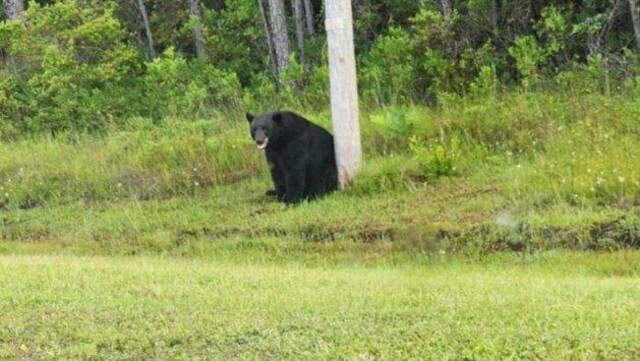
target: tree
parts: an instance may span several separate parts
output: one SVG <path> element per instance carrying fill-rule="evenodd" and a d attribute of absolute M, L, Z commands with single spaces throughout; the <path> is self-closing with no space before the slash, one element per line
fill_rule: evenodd
<path fill-rule="evenodd" d="M 192 17 L 193 25 L 193 31 L 194 43 L 197 57 L 202 57 L 206 55 L 205 42 L 202 27 L 202 18 L 200 12 L 198 0 L 189 0 L 190 13 Z"/>
<path fill-rule="evenodd" d="M 499 31 L 499 21 L 500 17 L 501 5 L 500 0 L 492 0 L 491 19 L 493 33 L 494 36 L 498 35 Z"/>
<path fill-rule="evenodd" d="M 589 50 L 589 55 L 594 55 L 602 53 L 605 49 L 606 45 L 605 39 L 611 28 L 618 13 L 618 8 L 622 2 L 623 5 L 625 3 L 620 0 L 611 0 L 612 8 L 607 17 L 606 20 L 599 30 L 593 33 L 589 38 L 587 42 L 587 46 Z"/>
<path fill-rule="evenodd" d="M 451 13 L 453 9 L 453 7 L 452 0 L 440 0 L 441 4 L 442 12 L 445 17 L 449 16 Z"/>
<path fill-rule="evenodd" d="M 314 19 L 314 10 L 312 5 L 311 0 L 304 0 L 304 9 L 306 21 L 307 31 L 312 40 L 315 42 L 316 37 Z"/>
<path fill-rule="evenodd" d="M 293 15 L 294 13 L 296 28 L 296 35 L 300 64 L 305 64 L 304 39 L 304 22 L 305 24 L 304 15 L 303 4 L 302 0 L 291 0 Z"/>
<path fill-rule="evenodd" d="M 355 56 L 353 40 L 353 30 L 351 0 L 326 0 L 326 25 L 329 55 L 329 63 L 332 117 L 339 182 L 341 189 L 352 181 L 362 162 L 362 154 L 360 137 L 358 95 L 357 90 Z"/>
<path fill-rule="evenodd" d="M 7 20 L 18 20 L 20 19 L 25 7 L 24 0 L 4 0 L 4 10 Z M 6 62 L 11 68 L 15 69 L 18 64 L 18 60 L 16 59 L 7 52 L 5 55 Z"/>
<path fill-rule="evenodd" d="M 140 12 L 145 30 L 148 46 L 148 53 L 151 58 L 155 58 L 156 54 L 154 44 L 151 28 L 149 22 L 147 11 L 145 6 L 143 0 L 137 0 L 137 5 Z"/>
<path fill-rule="evenodd" d="M 276 77 L 278 73 L 277 65 L 277 61 L 274 49 L 272 36 L 269 24 L 264 8 L 263 0 L 257 0 L 260 13 L 261 21 L 262 21 L 269 52 L 269 58 L 273 67 L 273 72 Z"/>
<path fill-rule="evenodd" d="M 637 0 L 628 0 L 630 8 L 631 15 L 633 26 L 636 43 L 636 45 L 640 50 L 640 16 L 638 12 Z"/>
<path fill-rule="evenodd" d="M 4 0 L 5 13 L 8 20 L 18 20 L 21 16 L 22 12 L 24 11 L 25 5 L 24 0 Z"/>
<path fill-rule="evenodd" d="M 276 65 L 279 75 L 289 64 L 289 56 L 290 50 L 284 2 L 284 0 L 269 0 L 269 4 L 271 21 L 271 29 L 274 45 L 276 57 Z"/>

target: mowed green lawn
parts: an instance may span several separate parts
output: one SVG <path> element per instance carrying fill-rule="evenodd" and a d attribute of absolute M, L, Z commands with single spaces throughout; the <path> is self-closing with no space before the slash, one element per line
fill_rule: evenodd
<path fill-rule="evenodd" d="M 460 258 L 373 265 L 356 264 L 308 265 L 292 262 L 265 262 L 132 257 L 24 256 L 0 255 L 0 359 L 152 359 L 156 360 L 193 359 L 258 359 L 262 360 L 301 359 L 391 360 L 406 359 L 608 359 L 640 359 L 640 254 L 636 252 L 601 254 L 552 252 L 534 256 L 496 255 L 480 262 Z"/>

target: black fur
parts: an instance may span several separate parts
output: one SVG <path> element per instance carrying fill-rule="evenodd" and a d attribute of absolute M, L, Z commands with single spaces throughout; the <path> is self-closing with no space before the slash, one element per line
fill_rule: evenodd
<path fill-rule="evenodd" d="M 256 116 L 247 113 L 247 119 L 251 125 L 251 136 L 259 147 L 267 143 L 265 150 L 266 158 L 269 165 L 275 189 L 266 193 L 276 196 L 278 200 L 290 204 L 297 203 L 306 199 L 311 199 L 336 190 L 338 185 L 337 169 L 335 159 L 333 136 L 326 130 L 310 122 L 301 116 L 289 111 L 279 111 Z"/>

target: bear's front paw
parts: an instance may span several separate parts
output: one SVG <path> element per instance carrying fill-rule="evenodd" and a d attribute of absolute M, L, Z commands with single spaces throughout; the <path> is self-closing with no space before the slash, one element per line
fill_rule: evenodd
<path fill-rule="evenodd" d="M 273 190 L 269 190 L 265 192 L 265 194 L 266 196 L 275 197 L 277 196 L 277 192 L 276 191 L 272 189 Z"/>

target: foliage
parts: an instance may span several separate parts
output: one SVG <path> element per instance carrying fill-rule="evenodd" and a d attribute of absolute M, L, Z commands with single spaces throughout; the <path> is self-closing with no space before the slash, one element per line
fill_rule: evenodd
<path fill-rule="evenodd" d="M 370 116 L 370 120 L 375 130 L 381 134 L 384 150 L 394 150 L 392 149 L 406 150 L 410 138 L 414 133 L 417 126 L 424 118 L 420 109 L 408 107 L 392 106 Z"/>
<path fill-rule="evenodd" d="M 75 129 L 83 131 L 102 129 L 121 119 L 130 107 L 128 94 L 131 89 L 131 80 L 140 73 L 142 65 L 135 49 L 122 41 L 125 35 L 113 13 L 112 3 L 108 2 L 101 7 L 84 7 L 74 0 L 66 0 L 47 6 L 33 5 L 25 12 L 24 17 L 29 26 L 6 22 L 0 25 L 1 43 L 11 55 L 18 68 L 15 73 L 7 69 L 2 70 L 4 78 L 0 92 L 2 118 L 20 131 L 43 132 L 57 132 L 62 130 Z"/>
<path fill-rule="evenodd" d="M 438 144 L 427 146 L 416 137 L 412 137 L 410 143 L 410 149 L 417 162 L 417 170 L 429 180 L 434 180 L 440 177 L 447 176 L 453 176 L 457 170 L 456 166 L 460 153 L 460 142 L 456 137 L 445 143 L 442 141 Z"/>
<path fill-rule="evenodd" d="M 409 34 L 400 28 L 394 27 L 389 30 L 389 33 L 377 38 L 371 49 L 362 62 L 361 83 L 363 87 L 365 96 L 370 98 L 380 105 L 391 103 L 404 103 L 416 97 L 418 85 L 415 60 L 411 53 L 412 44 Z"/>
<path fill-rule="evenodd" d="M 146 74 L 142 79 L 142 88 L 147 109 L 142 113 L 155 119 L 161 119 L 165 117 L 199 117 L 223 110 L 229 111 L 239 108 L 240 86 L 235 74 L 220 70 L 211 65 L 201 62 L 187 62 L 185 58 L 175 53 L 173 49 L 169 47 L 161 57 L 155 59 L 148 65 Z"/>
<path fill-rule="evenodd" d="M 322 25 L 322 8 L 320 0 L 314 0 L 316 39 L 305 38 L 306 64 L 294 60 L 278 79 L 274 76 L 266 36 L 255 0 L 201 1 L 207 54 L 196 60 L 192 38 L 192 24 L 186 1 L 161 0 L 143 3 L 147 10 L 157 58 L 149 52 L 136 1 L 117 1 L 41 0 L 33 3 L 23 15 L 23 21 L 1 23 L 0 31 L 0 138 L 11 139 L 45 133 L 54 134 L 64 131 L 95 132 L 126 127 L 130 119 L 149 118 L 159 125 L 167 116 L 194 119 L 231 109 L 238 111 L 243 107 L 265 110 L 288 106 L 315 110 L 324 109 L 329 100 L 326 40 Z M 364 104 L 381 107 L 414 103 L 431 104 L 452 95 L 479 98 L 496 95 L 518 81 L 527 91 L 537 87 L 559 87 L 568 91 L 613 93 L 620 87 L 628 87 L 640 68 L 637 53 L 628 47 L 633 43 L 633 29 L 627 7 L 612 9 L 610 3 L 594 1 L 571 4 L 513 2 L 504 4 L 483 0 L 453 3 L 453 12 L 445 16 L 435 1 L 373 0 L 354 5 L 354 23 L 360 90 Z M 293 22 L 290 18 L 290 41 L 294 50 Z"/>
<path fill-rule="evenodd" d="M 563 14 L 560 9 L 553 5 L 551 5 L 542 10 L 542 18 L 538 26 L 538 33 L 546 40 L 545 52 L 547 56 L 554 56 L 564 51 L 566 47 L 566 43 L 569 37 L 569 30 L 566 17 Z"/>
<path fill-rule="evenodd" d="M 207 39 L 208 62 L 218 68 L 237 76 L 241 84 L 248 85 L 254 76 L 269 66 L 268 53 L 262 28 L 258 26 L 260 22 L 256 1 L 233 1 L 227 3 L 224 8 L 205 11 L 204 22 L 208 35 Z"/>
<path fill-rule="evenodd" d="M 0 117 L 3 121 L 0 129 L 4 138 L 27 132 L 38 133 L 44 132 L 53 134 L 64 131 L 92 132 L 125 125 L 130 117 L 150 117 L 157 121 L 173 116 L 197 117 L 217 111 L 239 108 L 240 87 L 235 73 L 218 69 L 210 64 L 189 61 L 169 47 L 162 56 L 145 64 L 136 49 L 124 41 L 125 33 L 114 14 L 112 1 L 101 5 L 67 0 L 46 6 L 34 5 L 25 12 L 24 17 L 29 26 L 5 22 L 0 27 L 1 45 L 10 52 L 17 69 L 0 70 L 5 75 L 0 82 Z"/>
<path fill-rule="evenodd" d="M 539 66 L 545 62 L 546 58 L 543 49 L 538 44 L 536 40 L 533 36 L 524 36 L 517 39 L 512 47 L 509 48 L 509 54 L 514 58 L 518 72 L 520 73 L 522 85 L 527 90 L 538 81 L 539 75 Z"/>

